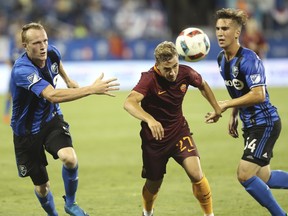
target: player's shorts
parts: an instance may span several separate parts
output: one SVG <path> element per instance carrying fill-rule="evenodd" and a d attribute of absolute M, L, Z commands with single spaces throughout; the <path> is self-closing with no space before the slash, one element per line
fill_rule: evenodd
<path fill-rule="evenodd" d="M 271 162 L 270 161 L 273 156 L 273 149 L 274 145 L 280 134 L 281 130 L 281 121 L 279 118 L 279 120 L 275 122 L 270 126 L 264 125 L 256 126 L 250 127 L 252 128 L 243 129 L 244 145 L 244 151 L 242 157 L 243 160 L 251 162 L 257 164 L 262 167 L 267 165 Z"/>
<path fill-rule="evenodd" d="M 63 116 L 59 116 L 57 115 L 41 129 L 39 133 L 33 135 L 23 136 L 16 136 L 14 133 L 14 146 L 18 171 L 18 176 L 23 177 L 30 176 L 35 186 L 36 185 L 40 185 L 45 183 L 49 180 L 46 168 L 48 164 L 45 152 L 45 150 L 51 154 L 55 160 L 58 158 L 57 152 L 61 149 L 67 147 L 72 147 L 72 140 L 69 131 L 69 127 L 68 123 L 63 120 Z"/>
<path fill-rule="evenodd" d="M 172 157 L 178 164 L 182 165 L 183 161 L 188 157 L 193 156 L 199 156 L 197 148 L 192 136 L 189 131 L 189 133 L 183 133 L 181 137 L 181 134 L 178 139 L 170 143 L 168 143 L 159 147 L 159 143 L 158 145 L 156 139 L 154 144 L 152 140 L 151 142 L 146 142 L 142 141 L 142 157 L 143 161 L 142 176 L 144 178 L 155 181 L 159 180 L 163 178 L 166 171 L 166 166 L 170 157 Z"/>

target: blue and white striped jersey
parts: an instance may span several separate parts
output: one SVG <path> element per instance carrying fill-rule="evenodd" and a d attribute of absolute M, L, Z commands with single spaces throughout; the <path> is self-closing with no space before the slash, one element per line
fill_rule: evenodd
<path fill-rule="evenodd" d="M 13 105 L 12 112 L 11 126 L 15 135 L 21 136 L 29 134 L 35 134 L 39 132 L 42 125 L 46 122 L 50 121 L 56 114 L 61 115 L 62 113 L 58 104 L 53 104 L 41 97 L 41 92 L 50 84 L 54 87 L 56 87 L 56 83 L 59 72 L 59 65 L 61 56 L 58 50 L 53 46 L 48 45 L 48 54 L 45 67 L 44 68 L 40 68 L 34 64 L 28 57 L 26 52 L 24 53 L 16 60 L 12 69 L 11 78 L 11 90 Z"/>
<path fill-rule="evenodd" d="M 246 94 L 253 88 L 257 86 L 265 86 L 266 98 L 264 102 L 252 106 L 239 108 L 240 117 L 243 123 L 243 127 L 247 128 L 251 127 L 255 125 L 271 125 L 271 123 L 279 119 L 277 108 L 273 106 L 270 102 L 269 95 L 267 90 L 266 83 L 265 69 L 263 63 L 259 57 L 251 50 L 246 48 L 240 47 L 235 57 L 231 60 L 227 61 L 224 55 L 224 51 L 221 51 L 218 55 L 218 59 L 217 57 L 220 73 L 224 80 L 227 89 L 232 99 L 233 98 L 237 98 L 242 96 Z"/>

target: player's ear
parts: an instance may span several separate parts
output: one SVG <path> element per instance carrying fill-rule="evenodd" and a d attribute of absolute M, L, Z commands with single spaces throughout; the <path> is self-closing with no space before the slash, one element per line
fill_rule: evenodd
<path fill-rule="evenodd" d="M 238 39 L 241 33 L 241 29 L 239 27 L 236 31 L 235 35 L 235 39 Z"/>

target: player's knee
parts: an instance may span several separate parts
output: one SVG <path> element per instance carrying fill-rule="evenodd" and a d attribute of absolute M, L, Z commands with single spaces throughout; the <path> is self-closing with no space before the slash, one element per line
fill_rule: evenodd
<path fill-rule="evenodd" d="M 249 176 L 245 173 L 243 172 L 239 172 L 238 170 L 237 174 L 237 178 L 240 183 L 242 183 L 246 181 L 252 177 L 253 176 Z"/>
<path fill-rule="evenodd" d="M 200 181 L 201 181 L 201 180 L 203 177 L 204 176 L 202 172 L 194 172 L 190 174 L 188 174 L 188 175 L 192 183 L 196 183 Z"/>
<path fill-rule="evenodd" d="M 40 195 L 42 197 L 44 197 L 48 194 L 50 186 L 49 182 L 46 183 L 41 185 L 35 185 L 35 189 L 36 193 Z"/>
<path fill-rule="evenodd" d="M 67 168 L 73 168 L 77 166 L 77 157 L 74 150 L 71 148 L 65 148 L 67 149 L 63 149 L 59 150 L 58 155 L 60 159 Z"/>
<path fill-rule="evenodd" d="M 145 183 L 145 186 L 148 191 L 153 194 L 157 194 L 160 189 L 161 185 L 163 181 L 163 179 L 156 181 L 152 181 L 147 179 Z"/>
<path fill-rule="evenodd" d="M 62 160 L 65 167 L 70 168 L 75 168 L 77 165 L 77 157 L 76 157 L 73 155 L 69 155 L 65 156 Z"/>

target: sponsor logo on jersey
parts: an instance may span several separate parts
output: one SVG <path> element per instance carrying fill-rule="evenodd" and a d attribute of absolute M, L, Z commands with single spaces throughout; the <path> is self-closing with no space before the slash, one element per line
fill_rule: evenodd
<path fill-rule="evenodd" d="M 233 87 L 238 90 L 242 90 L 244 88 L 244 84 L 241 80 L 237 79 L 232 79 L 234 80 L 226 80 L 224 81 L 226 86 L 231 87 Z"/>
<path fill-rule="evenodd" d="M 56 62 L 52 64 L 51 69 L 52 73 L 57 74 L 59 73 L 58 66 L 58 64 Z"/>
<path fill-rule="evenodd" d="M 158 93 L 158 95 L 162 95 L 163 94 L 167 92 L 165 91 L 163 91 L 159 90 Z"/>
<path fill-rule="evenodd" d="M 252 74 L 254 75 L 250 75 L 250 78 L 253 84 L 256 84 L 260 82 L 261 81 L 261 77 L 260 74 Z"/>
<path fill-rule="evenodd" d="M 238 76 L 239 72 L 239 68 L 235 66 L 233 66 L 232 70 L 232 74 L 234 78 Z"/>
<path fill-rule="evenodd" d="M 180 87 L 180 89 L 184 94 L 187 90 L 187 85 L 186 84 L 182 84 Z"/>
<path fill-rule="evenodd" d="M 27 78 L 30 83 L 33 84 L 37 82 L 41 79 L 36 73 L 32 73 L 34 74 L 30 74 Z"/>

